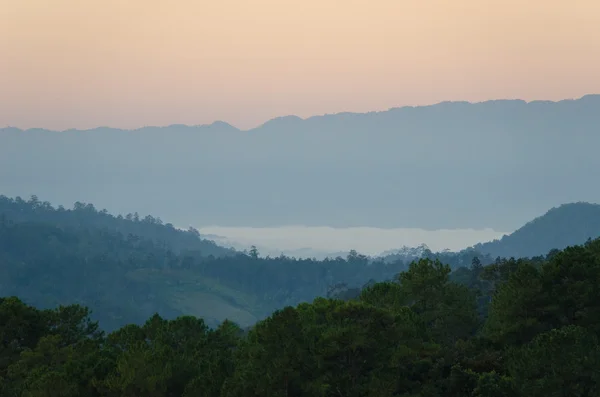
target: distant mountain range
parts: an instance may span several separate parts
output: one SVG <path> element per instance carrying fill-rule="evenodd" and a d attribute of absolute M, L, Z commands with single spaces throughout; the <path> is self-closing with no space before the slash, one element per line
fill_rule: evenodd
<path fill-rule="evenodd" d="M 11 196 L 37 194 L 57 204 L 69 205 L 75 201 L 91 202 L 114 213 L 156 213 L 178 225 L 261 226 L 295 225 L 344 227 L 359 226 L 437 229 L 492 228 L 496 230 L 515 230 L 527 220 L 560 203 L 579 201 L 600 202 L 600 186 L 595 182 L 600 163 L 596 148 L 600 147 L 600 95 L 592 95 L 558 102 L 541 101 L 501 100 L 478 103 L 446 102 L 431 106 L 400 108 L 362 114 L 344 113 L 301 119 L 293 116 L 277 118 L 246 132 L 220 121 L 206 126 L 148 127 L 131 131 L 108 128 L 63 131 L 0 129 L 0 184 L 3 193 Z"/>

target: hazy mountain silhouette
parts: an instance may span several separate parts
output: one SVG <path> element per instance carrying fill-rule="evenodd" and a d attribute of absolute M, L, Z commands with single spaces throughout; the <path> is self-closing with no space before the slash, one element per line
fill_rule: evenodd
<path fill-rule="evenodd" d="M 600 165 L 597 149 L 600 145 L 600 95 L 589 95 L 577 100 L 524 102 L 520 100 L 501 100 L 478 103 L 446 102 L 431 106 L 399 108 L 362 114 L 344 113 L 300 119 L 294 116 L 277 118 L 246 132 L 223 122 L 200 126 L 147 127 L 129 131 L 102 127 L 91 130 L 54 132 L 40 129 L 21 130 L 10 128 L 0 130 L 0 184 L 3 194 L 11 196 L 37 194 L 57 204 L 69 205 L 75 201 L 91 202 L 116 213 L 140 212 L 158 214 L 185 228 L 189 225 L 251 226 L 306 225 L 444 228 L 492 228 L 503 231 L 513 230 L 542 211 L 565 202 L 583 201 L 600 202 L 600 186 L 594 182 Z"/>
<path fill-rule="evenodd" d="M 496 257 L 530 257 L 548 254 L 553 249 L 561 250 L 569 246 L 580 245 L 586 242 L 586 240 L 600 237 L 600 205 L 580 202 L 576 203 L 565 204 L 550 210 L 542 216 L 536 218 L 511 234 L 503 236 L 500 240 L 479 244 L 473 247 L 476 251 Z"/>

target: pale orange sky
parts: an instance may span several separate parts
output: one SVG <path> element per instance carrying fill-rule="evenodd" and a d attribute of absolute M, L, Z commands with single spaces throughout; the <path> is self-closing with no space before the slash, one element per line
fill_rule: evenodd
<path fill-rule="evenodd" d="M 508 98 L 560 100 L 600 92 L 600 0 L 217 0 L 0 0 L 0 126 L 37 127 L 60 129 L 105 126 L 135 128 L 147 125 L 202 124 L 221 119 L 241 128 L 254 127 L 273 117 L 294 114 L 302 117 L 333 112 L 384 110 L 395 106 L 429 104 L 445 100 L 480 100 Z"/>

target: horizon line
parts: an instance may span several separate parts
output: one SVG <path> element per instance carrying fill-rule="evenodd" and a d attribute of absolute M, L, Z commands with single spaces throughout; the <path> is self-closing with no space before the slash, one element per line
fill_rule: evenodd
<path fill-rule="evenodd" d="M 521 102 L 528 104 L 539 102 L 558 104 L 564 102 L 578 101 L 588 97 L 600 96 L 600 93 L 587 94 L 574 98 L 566 98 L 558 100 L 546 100 L 542 99 L 526 100 L 516 98 L 490 99 L 482 101 L 447 100 L 425 105 L 407 105 L 391 107 L 383 110 L 376 110 L 360 112 L 343 111 L 331 113 L 316 114 L 305 118 L 292 114 L 274 117 L 254 127 L 245 129 L 239 128 L 228 122 L 221 120 L 216 120 L 208 124 L 185 124 L 175 123 L 167 125 L 146 125 L 136 128 L 124 128 L 101 125 L 96 127 L 84 129 L 71 128 L 60 130 L 53 130 L 42 127 L 22 128 L 10 125 L 0 128 L 0 131 L 11 130 L 17 130 L 24 132 L 34 130 L 43 130 L 53 132 L 86 132 L 101 129 L 108 129 L 124 131 L 137 131 L 150 128 L 168 128 L 176 126 L 190 128 L 205 128 L 217 125 L 224 125 L 233 129 L 239 132 L 248 132 L 263 127 L 271 122 L 283 119 L 293 118 L 305 121 L 315 118 L 342 115 L 366 115 L 376 113 L 383 113 L 397 110 L 421 108 L 428 108 L 446 104 L 466 104 L 473 105 L 484 104 L 492 102 Z"/>

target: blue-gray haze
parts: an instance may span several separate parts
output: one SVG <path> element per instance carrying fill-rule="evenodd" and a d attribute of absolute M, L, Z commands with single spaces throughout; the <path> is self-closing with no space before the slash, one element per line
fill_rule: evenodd
<path fill-rule="evenodd" d="M 243 132 L 221 121 L 208 126 L 147 127 L 132 131 L 106 128 L 83 131 L 20 130 L 12 128 L 0 129 L 0 194 L 25 197 L 35 193 L 40 199 L 70 207 L 75 201 L 91 202 L 112 212 L 151 214 L 178 225 L 267 226 L 298 224 L 305 225 L 442 228 L 493 228 L 497 230 L 514 230 L 532 218 L 561 203 L 577 201 L 600 202 L 600 186 L 597 182 L 600 169 L 600 94 L 558 102 L 505 100 L 480 103 L 448 102 L 426 107 L 404 107 L 382 112 L 318 116 L 303 120 L 293 116 L 274 119 L 255 129 Z"/>

